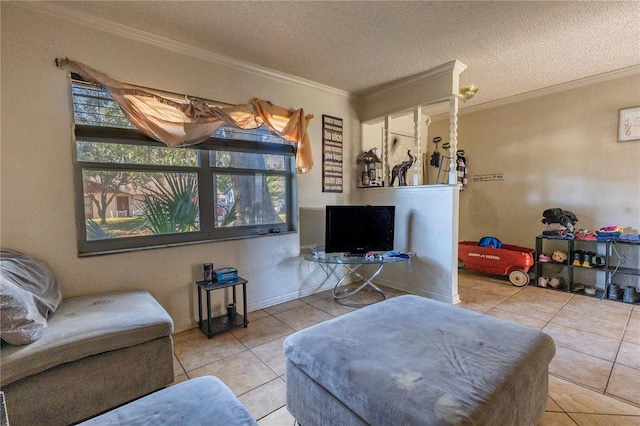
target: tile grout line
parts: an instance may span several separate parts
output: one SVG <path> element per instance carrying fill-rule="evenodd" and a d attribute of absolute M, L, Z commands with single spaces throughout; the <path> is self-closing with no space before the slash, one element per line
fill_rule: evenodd
<path fill-rule="evenodd" d="M 630 322 L 632 311 L 633 313 L 633 307 L 629 312 L 622 335 L 620 338 L 614 359 L 611 369 L 607 378 L 607 382 L 606 382 L 604 391 L 605 395 L 609 386 L 614 369 L 616 365 L 617 360 L 622 344 L 625 335 Z"/>
<path fill-rule="evenodd" d="M 579 426 L 579 424 L 571 415 L 571 413 L 565 412 L 565 413 L 573 423 L 574 425 Z M 573 413 L 576 414 L 584 414 L 582 413 Z"/>
<path fill-rule="evenodd" d="M 623 339 L 629 325 L 631 314 L 633 311 L 633 307 L 628 316 L 622 336 L 618 341 L 618 347 L 613 361 L 606 360 L 602 358 L 594 356 L 596 358 L 612 363 L 611 369 L 604 389 L 601 393 L 599 390 L 591 388 L 583 384 L 575 382 L 567 378 L 552 374 L 554 376 L 588 389 L 592 390 L 604 396 L 611 397 L 624 403 L 634 406 L 637 405 L 629 401 L 606 393 L 606 392 L 615 364 Z M 542 329 L 550 325 L 554 318 L 575 298 L 576 294 L 567 292 L 570 296 L 547 322 Z M 488 313 L 491 309 L 498 308 L 503 303 L 520 293 L 526 286 L 524 286 L 512 295 L 487 311 Z M 567 414 L 568 414 L 555 400 L 553 401 Z M 568 350 L 574 350 L 569 348 L 564 348 Z M 474 286 L 481 283 L 477 282 Z M 574 352 L 583 353 L 579 351 Z M 584 354 L 590 356 L 594 355 Z"/>
<path fill-rule="evenodd" d="M 575 384 L 584 388 L 589 389 L 606 396 L 606 389 L 608 385 L 609 378 L 608 379 L 606 384 L 602 393 L 598 390 L 590 387 L 578 382 L 576 382 L 568 378 L 554 374 L 551 374 L 554 376 Z M 569 303 L 577 295 L 570 293 L 571 297 L 564 303 L 560 309 L 556 312 L 542 329 L 543 329 L 550 325 L 553 320 Z M 572 351 L 596 358 L 601 359 L 608 362 L 608 360 L 573 349 L 562 346 L 559 346 L 567 350 L 572 350 Z M 609 377 L 611 374 L 615 365 L 615 356 L 613 362 L 612 360 L 611 368 L 609 372 Z M 625 328 L 626 331 L 626 325 Z"/>

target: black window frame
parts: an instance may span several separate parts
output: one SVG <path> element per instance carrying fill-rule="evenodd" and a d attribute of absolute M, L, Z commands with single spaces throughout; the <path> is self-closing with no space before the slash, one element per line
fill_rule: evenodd
<path fill-rule="evenodd" d="M 129 129 L 80 124 L 74 124 L 73 145 L 74 186 L 78 253 L 79 257 L 149 249 L 257 237 L 267 235 L 279 235 L 297 231 L 295 148 L 292 144 L 286 143 L 261 142 L 221 138 L 212 136 L 200 144 L 172 149 L 191 149 L 197 151 L 199 160 L 197 166 L 180 166 L 129 164 L 78 160 L 77 141 L 141 145 L 166 148 L 164 144 L 150 138 L 137 129 Z M 120 170 L 156 172 L 197 172 L 200 216 L 200 230 L 188 232 L 91 240 L 87 239 L 87 221 L 85 217 L 85 204 L 83 180 L 83 170 L 112 170 Z M 250 225 L 215 228 L 214 174 L 258 174 L 284 177 L 285 183 L 285 222 L 259 225 Z M 225 151 L 264 154 L 283 155 L 285 160 L 285 170 L 249 169 L 210 166 L 210 153 L 215 151 Z M 83 83 L 72 78 L 71 83 Z M 71 113 L 75 115 L 75 111 L 71 105 Z M 70 84 L 70 95 L 73 101 Z"/>

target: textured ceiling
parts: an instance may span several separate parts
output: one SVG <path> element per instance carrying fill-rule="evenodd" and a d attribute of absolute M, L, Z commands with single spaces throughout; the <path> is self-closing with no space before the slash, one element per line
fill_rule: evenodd
<path fill-rule="evenodd" d="M 255 64 L 360 95 L 391 81 L 419 73 L 455 59 L 469 66 L 461 76 L 461 86 L 475 84 L 481 89 L 468 104 L 492 101 L 640 64 L 640 2 L 569 2 L 551 1 L 547 2 L 369 1 L 258 1 L 87 1 L 55 2 L 58 6 L 122 24 L 216 53 Z"/>

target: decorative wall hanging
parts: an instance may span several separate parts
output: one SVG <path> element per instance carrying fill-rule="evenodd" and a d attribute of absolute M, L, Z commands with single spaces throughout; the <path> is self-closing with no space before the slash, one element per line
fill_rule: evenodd
<path fill-rule="evenodd" d="M 640 140 L 640 106 L 636 107 L 626 108 L 619 110 L 618 140 L 618 142 L 634 141 Z"/>
<path fill-rule="evenodd" d="M 473 181 L 476 182 L 484 182 L 503 181 L 505 180 L 505 176 L 503 172 L 499 172 L 497 173 L 496 173 L 474 174 Z"/>
<path fill-rule="evenodd" d="M 324 115 L 322 116 L 323 136 L 323 192 L 343 192 L 343 119 Z"/>

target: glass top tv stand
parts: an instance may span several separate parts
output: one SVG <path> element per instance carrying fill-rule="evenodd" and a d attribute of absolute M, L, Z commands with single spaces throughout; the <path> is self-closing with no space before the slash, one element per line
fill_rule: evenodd
<path fill-rule="evenodd" d="M 323 257 L 313 253 L 308 253 L 303 256 L 305 260 L 318 264 L 325 272 L 329 277 L 336 269 L 331 269 L 331 265 L 342 265 L 346 270 L 332 290 L 333 299 L 339 304 L 350 307 L 362 307 L 368 304 L 357 303 L 349 301 L 348 299 L 362 290 L 372 291 L 380 296 L 383 301 L 386 297 L 384 293 L 373 281 L 376 276 L 380 273 L 385 265 L 392 263 L 408 262 L 411 258 L 395 257 L 384 257 L 378 254 L 372 257 L 366 257 L 362 255 L 347 255 L 343 253 L 326 253 Z M 356 277 L 363 281 L 355 288 L 339 288 L 344 284 L 346 280 L 353 277 Z M 365 265 L 373 265 L 377 266 L 374 272 L 367 277 L 356 270 Z"/>

